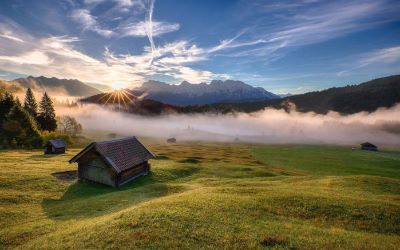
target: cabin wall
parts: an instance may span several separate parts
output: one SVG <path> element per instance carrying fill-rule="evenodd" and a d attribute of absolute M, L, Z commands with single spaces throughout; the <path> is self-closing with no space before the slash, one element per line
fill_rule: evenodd
<path fill-rule="evenodd" d="M 52 145 L 48 146 L 50 145 L 46 145 L 44 151 L 45 154 L 54 154 L 65 153 L 65 147 L 61 148 L 54 148 Z"/>
<path fill-rule="evenodd" d="M 117 186 L 123 185 L 124 184 L 136 178 L 137 177 L 148 174 L 149 169 L 149 165 L 148 162 L 144 162 L 144 163 L 138 165 L 132 168 L 122 172 L 118 174 L 117 183 L 116 181 Z"/>
<path fill-rule="evenodd" d="M 84 161 L 80 161 L 78 164 L 78 177 L 81 179 L 85 179 L 96 182 L 104 184 L 111 186 L 116 186 L 116 175 L 114 171 L 105 163 L 101 157 L 95 154 L 89 154 L 85 157 Z"/>

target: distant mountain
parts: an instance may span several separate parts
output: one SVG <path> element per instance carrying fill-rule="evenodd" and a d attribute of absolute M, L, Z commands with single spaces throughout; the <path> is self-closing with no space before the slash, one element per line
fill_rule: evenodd
<path fill-rule="evenodd" d="M 28 76 L 30 77 L 17 79 L 10 81 L 25 89 L 28 88 L 34 89 L 33 90 L 42 92 L 46 91 L 53 95 L 65 95 L 77 97 L 88 96 L 95 95 L 101 93 L 98 89 L 91 87 L 80 81 L 75 79 L 59 79 L 54 77 L 48 78 L 43 76 L 37 77 Z"/>
<path fill-rule="evenodd" d="M 335 111 L 344 114 L 350 114 L 365 111 L 371 112 L 381 107 L 390 107 L 400 102 L 400 75 L 386 77 L 380 78 L 356 85 L 350 85 L 343 87 L 335 87 L 320 91 L 311 92 L 303 94 L 290 96 L 283 99 L 241 103 L 223 103 L 211 105 L 186 107 L 184 112 L 232 112 L 236 111 L 241 112 L 252 112 L 260 110 L 266 107 L 283 108 L 287 108 L 288 103 L 293 103 L 298 111 L 302 112 L 315 111 L 313 112 L 324 114 L 330 111 Z"/>
<path fill-rule="evenodd" d="M 100 84 L 94 83 L 88 83 L 86 82 L 85 84 L 98 90 L 102 92 L 109 92 L 113 91 L 113 88 L 107 85 Z"/>
<path fill-rule="evenodd" d="M 288 94 L 278 94 L 279 97 L 282 98 L 288 97 L 294 95 L 290 93 L 286 93 Z"/>
<path fill-rule="evenodd" d="M 0 94 L 6 91 L 12 93 L 16 93 L 24 91 L 22 89 L 22 88 L 17 85 L 5 80 L 0 80 Z"/>
<path fill-rule="evenodd" d="M 192 84 L 185 81 L 178 85 L 172 85 L 157 81 L 147 81 L 140 87 L 131 90 L 132 93 L 137 96 L 142 96 L 146 99 L 154 100 L 169 104 L 182 106 L 191 105 L 199 105 L 226 102 L 240 102 L 279 99 L 280 97 L 260 87 L 254 87 L 239 81 L 228 80 L 224 81 L 218 80 L 214 80 L 209 84 L 204 83 L 196 84 Z"/>
<path fill-rule="evenodd" d="M 180 112 L 181 108 L 172 105 L 166 104 L 153 100 L 140 98 L 132 94 L 127 91 L 123 91 L 119 90 L 121 91 L 116 91 L 107 93 L 103 93 L 88 97 L 80 100 L 81 103 L 90 103 L 102 105 L 106 106 L 114 110 L 143 115 L 159 115 L 165 113 Z"/>
<path fill-rule="evenodd" d="M 302 112 L 313 111 L 319 113 L 326 113 L 331 110 L 345 114 L 358 113 L 356 112 L 366 111 L 370 112 L 382 107 L 390 107 L 400 102 L 400 75 L 386 77 L 380 78 L 356 85 L 350 85 L 343 87 L 336 87 L 321 91 L 310 92 L 300 95 L 296 95 L 285 98 L 283 101 L 289 101 L 295 104 L 298 110 Z"/>
<path fill-rule="evenodd" d="M 83 99 L 82 102 L 93 103 L 107 105 L 113 105 L 115 109 L 131 113 L 152 115 L 172 112 L 181 113 L 221 113 L 244 112 L 248 113 L 258 111 L 268 107 L 289 109 L 294 107 L 290 104 L 296 105 L 296 110 L 302 112 L 315 111 L 313 112 L 324 114 L 330 111 L 335 111 L 344 114 L 350 114 L 365 111 L 371 112 L 381 107 L 390 107 L 400 102 L 400 75 L 396 75 L 377 79 L 357 85 L 331 88 L 326 90 L 311 92 L 303 94 L 290 96 L 280 99 L 272 99 L 260 101 L 238 102 L 229 102 L 200 105 L 189 105 L 184 107 L 176 105 L 165 104 L 159 101 L 143 98 L 146 92 L 138 92 L 141 96 L 139 97 L 129 91 L 125 91 L 126 98 L 117 92 L 100 94 Z M 155 82 L 148 82 L 143 86 L 148 86 L 152 84 L 162 89 L 165 85 Z M 191 87 L 194 84 L 182 83 Z M 193 93 L 194 97 L 198 96 Z M 145 98 L 149 98 L 148 94 Z"/>

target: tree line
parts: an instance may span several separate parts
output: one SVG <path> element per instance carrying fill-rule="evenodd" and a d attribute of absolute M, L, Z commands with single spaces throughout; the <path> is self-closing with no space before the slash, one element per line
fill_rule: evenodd
<path fill-rule="evenodd" d="M 57 137 L 61 137 L 71 142 L 70 136 L 75 136 L 81 132 L 82 127 L 74 118 L 69 116 L 57 117 L 55 111 L 53 102 L 46 91 L 38 104 L 31 89 L 29 87 L 26 92 L 23 104 L 22 105 L 18 97 L 14 97 L 12 93 L 6 92 L 0 95 L 0 144 L 1 148 L 37 148 L 42 147 L 44 142 L 49 139 Z"/>

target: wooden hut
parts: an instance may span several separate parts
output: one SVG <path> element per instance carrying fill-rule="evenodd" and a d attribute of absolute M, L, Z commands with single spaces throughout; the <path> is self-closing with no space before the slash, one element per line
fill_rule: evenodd
<path fill-rule="evenodd" d="M 65 153 L 66 148 L 66 144 L 64 140 L 62 139 L 51 139 L 53 140 L 49 140 L 45 145 L 44 152 L 46 154 L 58 154 Z"/>
<path fill-rule="evenodd" d="M 167 143 L 176 143 L 177 142 L 176 138 L 168 138 L 167 141 Z"/>
<path fill-rule="evenodd" d="M 93 181 L 115 187 L 118 187 L 127 183 L 135 179 L 140 176 L 148 174 L 150 167 L 148 160 L 155 157 L 135 136 L 126 138 L 100 142 L 94 142 L 90 144 L 84 149 L 70 160 L 69 163 L 78 162 L 78 178 Z"/>
<path fill-rule="evenodd" d="M 364 150 L 374 151 L 378 151 L 378 147 L 375 145 L 371 143 L 367 142 L 360 144 L 361 145 L 361 149 Z"/>

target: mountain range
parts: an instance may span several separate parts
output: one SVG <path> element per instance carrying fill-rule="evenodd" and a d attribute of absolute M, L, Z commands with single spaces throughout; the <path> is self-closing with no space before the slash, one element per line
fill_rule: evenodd
<path fill-rule="evenodd" d="M 73 97 L 78 97 L 95 95 L 101 93 L 101 91 L 82 82 L 78 80 L 74 79 L 59 79 L 54 77 L 50 78 L 42 76 L 36 77 L 30 76 L 26 78 L 19 78 L 8 82 L 24 89 L 30 88 L 35 91 L 40 92 L 47 92 L 51 95 L 57 95 L 55 96 L 65 95 Z"/>
<path fill-rule="evenodd" d="M 320 91 L 316 91 L 303 94 L 290 96 L 279 99 L 267 99 L 262 101 L 236 102 L 230 102 L 202 105 L 191 105 L 183 106 L 173 105 L 150 99 L 148 94 L 144 99 L 144 93 L 138 92 L 143 95 L 139 97 L 132 92 L 126 91 L 129 97 L 123 97 L 117 92 L 97 95 L 83 99 L 82 102 L 109 105 L 114 105 L 119 104 L 118 109 L 131 113 L 144 114 L 159 114 L 172 112 L 181 113 L 223 113 L 246 112 L 248 113 L 258 111 L 268 107 L 290 109 L 296 108 L 297 111 L 302 112 L 312 111 L 317 113 L 324 114 L 330 111 L 335 111 L 344 114 L 350 114 L 365 111 L 371 112 L 381 107 L 390 107 L 400 102 L 400 75 L 396 75 L 377 79 L 357 85 L 350 85 L 343 87 L 335 87 Z M 156 82 L 151 82 L 150 85 L 158 86 Z M 123 104 L 118 100 L 122 99 Z M 185 84 L 183 85 L 192 86 L 192 85 Z"/>
<path fill-rule="evenodd" d="M 245 83 L 240 81 L 228 80 L 224 81 L 218 80 L 214 80 L 209 83 L 192 84 L 186 81 L 185 81 L 178 85 L 172 85 L 157 81 L 148 81 L 142 84 L 142 86 L 132 89 L 131 92 L 136 96 L 143 96 L 143 98 L 157 101 L 177 106 L 198 105 L 227 102 L 242 102 L 266 100 L 279 99 L 280 97 L 260 87 L 254 87 Z"/>
<path fill-rule="evenodd" d="M 33 77 L 21 78 L 11 81 L 0 80 L 0 91 L 20 92 L 25 88 L 30 87 L 37 91 L 47 91 L 51 94 L 59 96 L 60 91 L 70 96 L 89 96 L 80 100 L 83 102 L 110 105 L 116 105 L 119 100 L 123 100 L 123 108 L 119 105 L 118 109 L 131 113 L 146 114 L 158 114 L 171 112 L 186 113 L 203 113 L 207 112 L 218 113 L 241 112 L 253 112 L 261 110 L 267 107 L 280 108 L 287 108 L 295 106 L 297 111 L 304 112 L 311 111 L 324 114 L 330 111 L 334 111 L 344 114 L 350 114 L 365 111 L 371 112 L 381 107 L 390 107 L 400 102 L 400 74 L 376 79 L 356 85 L 348 85 L 344 87 L 335 87 L 324 90 L 295 95 L 290 95 L 282 98 L 261 88 L 253 87 L 242 82 L 229 80 L 225 81 L 213 81 L 209 84 L 204 83 L 198 84 L 191 84 L 183 81 L 180 85 L 170 85 L 162 82 L 148 81 L 135 89 L 105 93 L 78 80 L 74 80 L 40 77 Z M 121 92 L 125 93 L 125 97 L 121 96 Z"/>
<path fill-rule="evenodd" d="M 185 112 L 216 112 L 220 113 L 235 112 L 253 112 L 261 110 L 267 107 L 282 108 L 286 109 L 295 107 L 298 112 L 307 112 L 312 111 L 321 114 L 325 114 L 330 111 L 335 111 L 344 114 L 351 114 L 363 111 L 371 112 L 381 107 L 390 107 L 400 102 L 400 75 L 395 75 L 376 79 L 356 85 L 349 85 L 342 87 L 335 87 L 324 90 L 310 92 L 303 94 L 289 96 L 281 99 L 261 101 L 241 103 L 223 103 L 200 106 L 190 106 L 185 108 Z"/>

